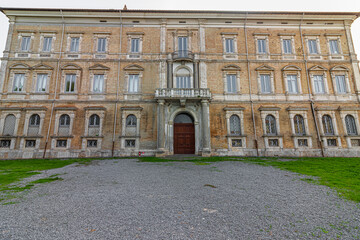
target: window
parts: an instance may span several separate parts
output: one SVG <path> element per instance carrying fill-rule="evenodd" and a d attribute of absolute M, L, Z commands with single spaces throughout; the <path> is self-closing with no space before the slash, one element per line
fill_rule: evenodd
<path fill-rule="evenodd" d="M 329 40 L 330 49 L 330 53 L 333 54 L 340 54 L 338 42 L 338 40 Z"/>
<path fill-rule="evenodd" d="M 300 92 L 298 90 L 297 75 L 287 75 L 288 88 L 288 92 L 293 94 L 298 93 Z"/>
<path fill-rule="evenodd" d="M 319 54 L 317 46 L 317 40 L 315 39 L 309 39 L 308 42 L 308 46 L 309 54 Z"/>
<path fill-rule="evenodd" d="M 36 92 L 46 92 L 46 88 L 47 82 L 48 74 L 37 74 L 37 81 L 36 88 Z"/>
<path fill-rule="evenodd" d="M 234 39 L 230 38 L 226 38 L 228 39 L 225 39 L 225 52 L 228 53 L 232 53 L 236 52 L 234 50 Z"/>
<path fill-rule="evenodd" d="M 306 135 L 305 129 L 304 118 L 300 115 L 296 115 L 294 118 L 294 124 L 295 134 L 298 135 Z"/>
<path fill-rule="evenodd" d="M 16 121 L 16 117 L 12 114 L 10 114 L 6 116 L 3 131 L 3 135 L 6 136 L 13 136 L 14 134 Z"/>
<path fill-rule="evenodd" d="M 266 39 L 259 39 L 257 40 L 258 48 L 258 53 L 261 54 L 265 54 L 267 53 L 266 44 Z"/>
<path fill-rule="evenodd" d="M 21 51 L 29 51 L 30 49 L 30 43 L 31 37 L 29 36 L 23 36 L 21 42 Z"/>
<path fill-rule="evenodd" d="M 179 57 L 187 57 L 188 53 L 188 38 L 186 37 L 178 37 L 178 47 Z"/>
<path fill-rule="evenodd" d="M 71 38 L 70 47 L 70 52 L 78 52 L 79 50 L 80 38 L 78 37 L 73 37 Z"/>
<path fill-rule="evenodd" d="M 184 68 L 181 68 L 176 71 L 176 84 L 175 82 L 176 88 L 190 88 L 192 87 L 191 82 L 190 73 L 188 69 Z"/>
<path fill-rule="evenodd" d="M 313 77 L 314 83 L 315 93 L 325 93 L 325 91 L 324 80 L 323 75 L 314 75 Z"/>
<path fill-rule="evenodd" d="M 97 47 L 97 52 L 102 53 L 106 52 L 106 47 L 107 39 L 105 38 L 98 38 Z"/>
<path fill-rule="evenodd" d="M 242 139 L 233 139 L 232 142 L 232 147 L 242 147 Z"/>
<path fill-rule="evenodd" d="M 229 120 L 230 120 L 230 134 L 233 135 L 241 135 L 241 131 L 240 118 L 236 115 L 232 115 Z"/>
<path fill-rule="evenodd" d="M 44 37 L 43 42 L 43 46 L 42 51 L 45 52 L 51 52 L 52 48 L 52 39 L 54 38 L 50 37 Z"/>
<path fill-rule="evenodd" d="M 308 147 L 308 139 L 298 139 L 298 146 L 301 147 Z"/>
<path fill-rule="evenodd" d="M 351 146 L 354 147 L 359 147 L 360 145 L 360 139 L 351 139 Z"/>
<path fill-rule="evenodd" d="M 137 123 L 137 118 L 133 115 L 129 115 L 126 119 L 126 126 L 129 127 L 136 127 Z"/>
<path fill-rule="evenodd" d="M 236 79 L 236 75 L 234 74 L 228 74 L 227 76 L 226 74 L 227 84 L 227 92 L 230 93 L 236 93 L 237 91 Z"/>
<path fill-rule="evenodd" d="M 59 135 L 69 135 L 70 133 L 70 119 L 69 115 L 65 114 L 64 114 L 60 116 L 59 121 Z"/>
<path fill-rule="evenodd" d="M 96 93 L 102 93 L 103 91 L 104 79 L 104 75 L 102 74 L 95 74 L 94 77 L 93 88 L 93 92 Z"/>
<path fill-rule="evenodd" d="M 38 114 L 34 114 L 29 118 L 28 135 L 29 136 L 38 135 L 39 131 L 40 123 L 40 116 Z"/>
<path fill-rule="evenodd" d="M 36 140 L 26 140 L 25 143 L 25 148 L 34 148 L 36 145 Z"/>
<path fill-rule="evenodd" d="M 56 143 L 56 147 L 63 147 L 63 148 L 67 147 L 67 140 L 57 140 Z"/>
<path fill-rule="evenodd" d="M 267 115 L 265 119 L 266 133 L 268 135 L 277 135 L 276 125 L 276 121 L 275 117 L 271 115 Z"/>
<path fill-rule="evenodd" d="M 260 76 L 261 88 L 261 92 L 264 93 L 271 93 L 271 88 L 270 75 L 268 74 L 261 74 Z"/>
<path fill-rule="evenodd" d="M 347 92 L 346 88 L 345 75 L 336 75 L 335 77 L 337 92 L 341 94 L 345 94 Z"/>
<path fill-rule="evenodd" d="M 66 74 L 65 81 L 65 92 L 68 93 L 73 93 L 75 92 L 75 88 L 76 76 L 75 74 Z"/>
<path fill-rule="evenodd" d="M 334 130 L 333 126 L 332 119 L 329 115 L 324 115 L 322 118 L 323 128 L 325 136 L 326 135 L 334 135 Z"/>
<path fill-rule="evenodd" d="M 349 135 L 357 135 L 358 133 L 357 134 L 357 129 L 355 121 L 355 118 L 351 115 L 347 115 L 345 118 L 346 128 L 348 136 Z"/>
<path fill-rule="evenodd" d="M 129 81 L 128 92 L 135 93 L 139 91 L 139 75 L 137 74 L 133 74 L 129 75 Z"/>
<path fill-rule="evenodd" d="M 131 53 L 139 53 L 140 51 L 140 39 L 138 38 L 132 38 L 131 41 Z"/>
<path fill-rule="evenodd" d="M 269 139 L 268 141 L 269 147 L 278 147 L 279 145 L 279 139 Z"/>
<path fill-rule="evenodd" d="M 94 114 L 90 116 L 89 121 L 89 127 L 99 127 L 100 125 L 100 117 L 98 115 Z"/>
<path fill-rule="evenodd" d="M 290 39 L 283 39 L 283 53 L 286 54 L 292 54 L 292 40 Z"/>
<path fill-rule="evenodd" d="M 87 147 L 97 147 L 97 145 L 98 141 L 96 140 L 87 140 Z"/>
<path fill-rule="evenodd" d="M 336 147 L 337 146 L 337 142 L 336 139 L 327 139 L 327 145 L 331 147 Z"/>
<path fill-rule="evenodd" d="M 19 75 L 18 73 L 14 75 L 13 92 L 22 92 L 24 87 L 25 76 L 26 75 L 22 73 L 20 74 Z"/>
<path fill-rule="evenodd" d="M 10 148 L 11 142 L 11 140 L 0 140 L 0 148 Z"/>
<path fill-rule="evenodd" d="M 127 148 L 131 148 L 135 147 L 135 140 L 125 140 L 125 147 Z"/>

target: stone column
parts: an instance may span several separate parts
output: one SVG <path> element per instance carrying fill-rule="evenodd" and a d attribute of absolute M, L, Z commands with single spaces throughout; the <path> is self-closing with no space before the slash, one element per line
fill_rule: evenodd
<path fill-rule="evenodd" d="M 198 68 L 199 62 L 197 61 L 195 61 L 193 65 L 194 69 L 194 88 L 199 88 L 199 77 Z"/>
<path fill-rule="evenodd" d="M 210 156 L 211 151 L 210 138 L 210 128 L 209 109 L 209 104 L 208 100 L 203 100 L 201 101 L 202 107 L 202 124 L 203 138 L 202 140 L 203 144 L 202 155 L 205 156 Z"/>
<path fill-rule="evenodd" d="M 164 112 L 165 108 L 164 103 L 166 102 L 163 100 L 158 100 L 158 115 L 157 134 L 157 146 L 159 154 L 164 153 L 165 151 L 165 110 Z"/>
<path fill-rule="evenodd" d="M 173 69 L 173 65 L 172 61 L 168 61 L 167 66 L 167 88 L 173 88 L 173 75 L 172 71 Z"/>

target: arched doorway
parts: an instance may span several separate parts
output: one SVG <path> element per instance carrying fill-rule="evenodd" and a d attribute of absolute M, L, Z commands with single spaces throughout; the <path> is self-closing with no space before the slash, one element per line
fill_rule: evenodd
<path fill-rule="evenodd" d="M 195 152 L 195 137 L 194 122 L 193 118 L 189 115 L 185 113 L 180 113 L 175 117 L 174 122 L 174 154 L 194 154 Z"/>

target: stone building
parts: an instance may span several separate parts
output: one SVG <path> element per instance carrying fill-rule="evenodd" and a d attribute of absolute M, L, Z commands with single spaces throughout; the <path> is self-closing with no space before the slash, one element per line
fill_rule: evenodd
<path fill-rule="evenodd" d="M 0 71 L 0 158 L 18 158 L 111 156 L 185 154 L 215 155 L 265 156 L 359 156 L 360 152 L 360 76 L 358 63 L 351 37 L 350 26 L 360 13 L 324 12 L 265 12 L 209 11 L 119 10 L 53 9 L 26 9 L 2 8 L 2 12 L 9 18 L 9 32 Z"/>

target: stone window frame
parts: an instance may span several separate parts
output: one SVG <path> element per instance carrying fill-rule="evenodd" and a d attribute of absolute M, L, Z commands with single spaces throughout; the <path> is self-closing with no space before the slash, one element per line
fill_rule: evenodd
<path fill-rule="evenodd" d="M 11 150 L 15 148 L 18 134 L 19 123 L 20 121 L 22 108 L 15 108 L 3 107 L 5 108 L 0 108 L 1 113 L 0 116 L 0 139 L 3 140 L 9 140 L 11 141 L 9 149 L 7 148 L 3 150 L 9 151 L 8 150 L 10 149 Z M 11 114 L 15 116 L 16 122 L 15 120 L 14 135 L 12 136 L 3 136 L 3 131 L 5 123 L 5 118 L 10 114 Z M 0 151 L 1 153 L 1 148 Z"/>
<path fill-rule="evenodd" d="M 309 74 L 311 81 L 312 94 L 317 95 L 328 95 L 329 93 L 329 89 L 327 77 L 327 72 L 328 70 L 326 68 L 319 65 L 314 65 L 314 66 L 308 69 Z M 315 92 L 314 75 L 323 75 L 324 85 L 324 93 L 317 93 Z"/>
<path fill-rule="evenodd" d="M 77 55 L 77 59 L 82 52 L 82 45 L 84 32 L 66 32 L 67 37 L 66 38 L 66 53 L 68 58 L 76 58 L 76 57 L 70 56 L 69 55 Z M 71 38 L 75 38 L 78 37 L 79 39 L 79 48 L 77 52 L 72 52 L 70 51 L 71 43 Z"/>
<path fill-rule="evenodd" d="M 17 30 L 18 34 L 17 53 L 31 53 L 33 52 L 34 43 L 35 35 L 36 32 L 31 30 Z M 21 50 L 22 38 L 25 37 L 30 37 L 30 39 L 29 50 L 25 51 Z M 18 54 L 16 54 L 15 57 L 19 57 Z"/>
<path fill-rule="evenodd" d="M 61 69 L 61 95 L 77 95 L 79 91 L 79 87 L 81 80 L 82 72 L 82 68 L 75 64 L 65 64 Z M 74 74 L 76 75 L 75 86 L 74 92 L 65 92 L 66 82 L 66 75 L 68 74 Z"/>
<path fill-rule="evenodd" d="M 342 60 L 344 59 L 343 52 L 341 44 L 341 38 L 342 34 L 325 34 L 326 38 L 327 45 L 328 49 L 329 57 L 330 60 Z M 340 53 L 336 54 L 331 53 L 330 40 L 337 40 L 338 48 L 339 48 L 339 52 Z"/>
<path fill-rule="evenodd" d="M 347 67 L 340 65 L 336 65 L 338 66 L 335 66 L 330 69 L 330 74 L 332 82 L 334 93 L 336 95 L 347 95 L 352 92 L 351 91 L 349 77 L 349 70 Z M 336 83 L 336 75 L 343 75 L 345 76 L 346 92 L 347 93 L 338 93 L 338 91 Z"/>
<path fill-rule="evenodd" d="M 307 108 L 295 107 L 288 107 L 287 110 L 289 113 L 289 117 L 291 128 L 293 141 L 295 149 L 302 148 L 312 148 L 312 137 L 310 133 L 309 125 L 308 124 L 308 116 L 307 114 L 308 110 Z M 297 135 L 295 132 L 295 126 L 294 119 L 296 115 L 298 115 L 302 116 L 304 121 L 305 135 Z M 307 139 L 308 145 L 309 146 L 299 146 L 298 144 L 298 140 L 301 139 Z"/>
<path fill-rule="evenodd" d="M 348 148 L 355 148 L 353 147 L 360 148 L 357 146 L 352 146 L 351 141 L 353 139 L 358 139 L 360 142 L 360 127 L 359 114 L 360 108 L 354 107 L 341 107 L 339 108 L 340 112 L 340 117 L 343 125 L 344 133 L 344 134 Z M 350 115 L 354 117 L 357 130 L 357 135 L 348 135 L 347 132 L 345 116 Z"/>
<path fill-rule="evenodd" d="M 306 46 L 308 58 L 310 60 L 321 60 L 322 58 L 321 48 L 320 39 L 320 34 L 303 34 L 305 37 Z M 309 40 L 316 40 L 316 45 L 318 53 L 310 53 L 309 44 Z"/>
<path fill-rule="evenodd" d="M 52 136 L 51 149 L 67 149 L 71 148 L 71 141 L 73 137 L 73 128 L 76 115 L 77 108 L 73 107 L 56 107 L 54 108 L 55 112 L 55 116 L 54 121 L 55 121 L 54 128 L 54 135 Z M 67 114 L 70 118 L 70 122 L 69 133 L 68 135 L 64 136 L 58 134 L 59 130 L 59 124 L 60 118 L 63 114 Z M 61 147 L 56 147 L 56 141 L 59 140 L 67 140 L 67 145 L 65 148 Z"/>
<path fill-rule="evenodd" d="M 50 54 L 55 52 L 55 46 L 56 36 L 57 32 L 55 31 L 40 31 L 40 42 L 38 50 L 39 53 L 48 53 Z M 50 52 L 43 51 L 44 42 L 44 38 L 46 37 L 51 37 L 52 39 L 51 48 Z"/>
<path fill-rule="evenodd" d="M 32 74 L 32 83 L 33 81 L 32 88 L 32 93 L 35 94 L 49 94 L 50 85 L 53 71 L 53 67 L 43 64 L 38 64 L 31 69 L 33 69 Z M 44 92 L 38 92 L 37 89 L 37 75 L 40 74 L 47 74 L 46 91 Z"/>
<path fill-rule="evenodd" d="M 322 139 L 324 148 L 329 148 L 327 141 L 329 139 L 336 139 L 337 143 L 337 146 L 331 146 L 329 147 L 333 149 L 336 148 L 341 148 L 341 142 L 338 130 L 336 116 L 336 111 L 337 109 L 330 107 L 323 107 L 321 108 L 316 108 L 318 121 L 319 123 L 319 127 L 321 139 Z M 325 115 L 329 115 L 331 118 L 334 131 L 334 135 L 326 135 L 324 134 L 323 117 Z"/>
<path fill-rule="evenodd" d="M 263 136 L 265 145 L 265 149 L 271 149 L 276 150 L 283 149 L 283 137 L 280 133 L 280 127 L 279 112 L 282 108 L 274 107 L 261 107 L 259 108 L 262 124 L 263 132 Z M 268 135 L 266 132 L 266 122 L 265 120 L 268 115 L 271 115 L 275 117 L 276 123 L 276 135 Z M 269 141 L 275 139 L 277 139 L 279 144 L 278 146 L 271 146 L 269 145 Z"/>
<path fill-rule="evenodd" d="M 270 59 L 270 55 L 269 40 L 270 33 L 253 33 L 253 34 L 255 41 L 256 58 L 259 60 L 268 60 Z M 258 40 L 265 40 L 266 44 L 266 52 L 264 53 L 259 53 L 258 42 Z"/>
<path fill-rule="evenodd" d="M 96 151 L 101 150 L 102 144 L 104 138 L 103 133 L 104 124 L 106 112 L 106 108 L 104 107 L 86 107 L 84 108 L 85 114 L 85 123 L 84 134 L 85 135 L 81 136 L 82 140 L 82 149 L 85 150 Z M 90 136 L 89 133 L 89 121 L 90 117 L 94 114 L 98 115 L 100 119 L 99 134 L 98 136 Z M 90 149 L 87 145 L 87 141 L 89 140 L 97 140 L 97 146 L 95 147 L 90 147 Z"/>
<path fill-rule="evenodd" d="M 294 36 L 295 38 L 295 32 L 294 34 L 290 33 L 279 33 L 278 35 L 280 38 L 281 52 L 283 61 L 284 60 L 295 60 L 296 58 L 296 52 Z M 292 54 L 284 53 L 284 49 L 283 40 L 291 40 L 292 48 Z"/>
<path fill-rule="evenodd" d="M 301 77 L 301 71 L 302 71 L 300 67 L 293 65 L 288 65 L 283 68 L 282 69 L 282 74 L 285 87 L 285 94 L 288 95 L 295 95 L 302 94 Z M 298 93 L 291 93 L 287 90 L 289 89 L 287 78 L 287 75 L 296 75 L 297 77 L 297 85 Z"/>
<path fill-rule="evenodd" d="M 235 65 L 228 65 L 222 68 L 222 74 L 224 86 L 224 94 L 229 95 L 237 95 L 241 94 L 241 87 L 240 82 L 241 84 L 240 77 L 241 69 L 239 66 Z M 227 84 L 227 75 L 236 75 L 236 91 L 235 93 L 229 92 L 226 90 L 228 89 Z"/>
<path fill-rule="evenodd" d="M 188 39 L 187 51 L 190 52 L 192 51 L 192 37 L 193 33 L 192 32 L 193 30 L 182 29 L 178 29 L 172 32 L 173 40 L 173 48 L 175 52 L 178 51 L 179 47 L 178 46 L 178 37 L 187 37 Z"/>
<path fill-rule="evenodd" d="M 143 108 L 141 107 L 121 107 L 121 123 L 122 129 L 120 138 L 120 142 L 121 148 L 122 150 L 127 152 L 138 151 L 140 147 L 140 129 L 141 117 Z M 136 129 L 136 134 L 134 135 L 127 135 L 126 132 L 126 128 L 127 128 L 126 124 L 126 120 L 128 115 L 133 115 L 135 116 L 137 120 Z M 127 140 L 135 140 L 135 147 L 133 148 L 126 147 L 125 141 Z"/>
<path fill-rule="evenodd" d="M 141 59 L 143 54 L 143 41 L 145 33 L 143 32 L 127 32 L 127 59 Z M 132 53 L 131 50 L 131 40 L 134 38 L 138 38 L 139 40 L 139 52 L 137 53 Z"/>
<path fill-rule="evenodd" d="M 89 78 L 90 82 L 89 87 L 90 87 L 89 92 L 90 94 L 95 95 L 106 95 L 107 90 L 106 92 L 107 81 L 109 73 L 110 68 L 105 66 L 101 64 L 96 64 L 90 67 L 89 68 Z M 103 92 L 93 92 L 94 79 L 94 75 L 98 75 L 96 74 L 103 75 L 104 75 L 103 90 Z"/>
<path fill-rule="evenodd" d="M 109 49 L 110 43 L 111 37 L 110 39 L 111 32 L 94 32 L 93 35 L 93 50 L 94 58 L 98 59 L 105 58 L 109 54 L 110 50 Z M 106 40 L 105 52 L 98 52 L 98 39 L 100 38 L 105 38 Z"/>
<path fill-rule="evenodd" d="M 226 121 L 227 131 L 227 136 L 226 134 L 228 147 L 229 150 L 244 149 L 246 148 L 246 136 L 244 133 L 245 130 L 244 125 L 244 114 L 243 112 L 245 108 L 241 107 L 226 107 L 224 108 Z M 231 134 L 230 129 L 230 117 L 232 116 L 235 115 L 239 117 L 240 121 L 240 128 L 241 132 L 239 135 L 235 135 Z M 242 141 L 242 146 L 240 147 L 233 147 L 232 144 L 232 140 L 238 140 L 238 139 Z"/>
<path fill-rule="evenodd" d="M 127 100 L 132 100 L 134 99 L 130 97 L 129 99 L 127 98 L 128 96 L 126 95 L 137 95 L 139 99 L 136 100 L 138 100 L 141 98 L 142 90 L 143 74 L 144 70 L 145 69 L 140 66 L 136 64 L 133 64 L 129 65 L 123 69 L 124 75 L 124 82 L 125 84 L 124 89 L 125 99 Z M 129 87 L 129 76 L 131 75 L 139 75 L 138 91 L 136 92 L 130 92 L 128 91 Z"/>
<path fill-rule="evenodd" d="M 41 140 L 43 137 L 41 133 L 44 126 L 45 117 L 47 109 L 48 108 L 40 107 L 34 107 L 32 108 L 26 108 L 23 133 L 23 137 L 21 138 L 20 145 L 20 149 L 28 149 L 32 151 L 35 149 L 39 149 Z M 28 132 L 30 117 L 35 114 L 39 115 L 40 119 L 39 131 L 37 135 L 33 136 L 32 135 L 28 135 Z M 36 143 L 34 148 L 26 148 L 26 140 L 35 140 Z"/>
<path fill-rule="evenodd" d="M 275 94 L 275 88 L 274 77 L 274 73 L 275 69 L 267 65 L 263 65 L 261 66 L 256 68 L 255 70 L 257 74 L 258 90 L 258 94 L 261 95 L 271 95 Z M 270 82 L 271 92 L 269 93 L 262 93 L 261 88 L 261 80 L 260 75 L 270 75 Z"/>
<path fill-rule="evenodd" d="M 9 72 L 8 90 L 8 93 L 20 95 L 22 95 L 26 94 L 27 87 L 26 86 L 29 78 L 30 80 L 31 78 L 31 67 L 25 64 L 21 63 L 17 64 L 13 64 L 12 66 L 9 67 L 10 74 Z M 20 91 L 14 92 L 14 87 L 15 74 L 25 74 L 24 79 L 24 83 L 22 91 Z"/>
<path fill-rule="evenodd" d="M 191 85 L 190 88 L 194 88 L 195 87 L 194 78 L 193 69 L 192 69 L 184 64 L 182 64 L 178 66 L 174 69 L 173 73 L 174 71 L 173 78 L 173 84 L 174 88 L 178 88 L 177 85 L 177 78 L 179 75 L 178 76 L 178 71 L 182 69 L 186 69 L 189 72 L 190 84 Z"/>
<path fill-rule="evenodd" d="M 222 32 L 221 35 L 223 47 L 223 58 L 225 59 L 229 59 L 233 60 L 234 59 L 238 59 L 238 50 L 237 41 L 238 33 L 230 32 Z M 227 53 L 226 50 L 226 39 L 232 39 L 233 41 L 233 47 L 234 51 L 231 53 Z"/>

